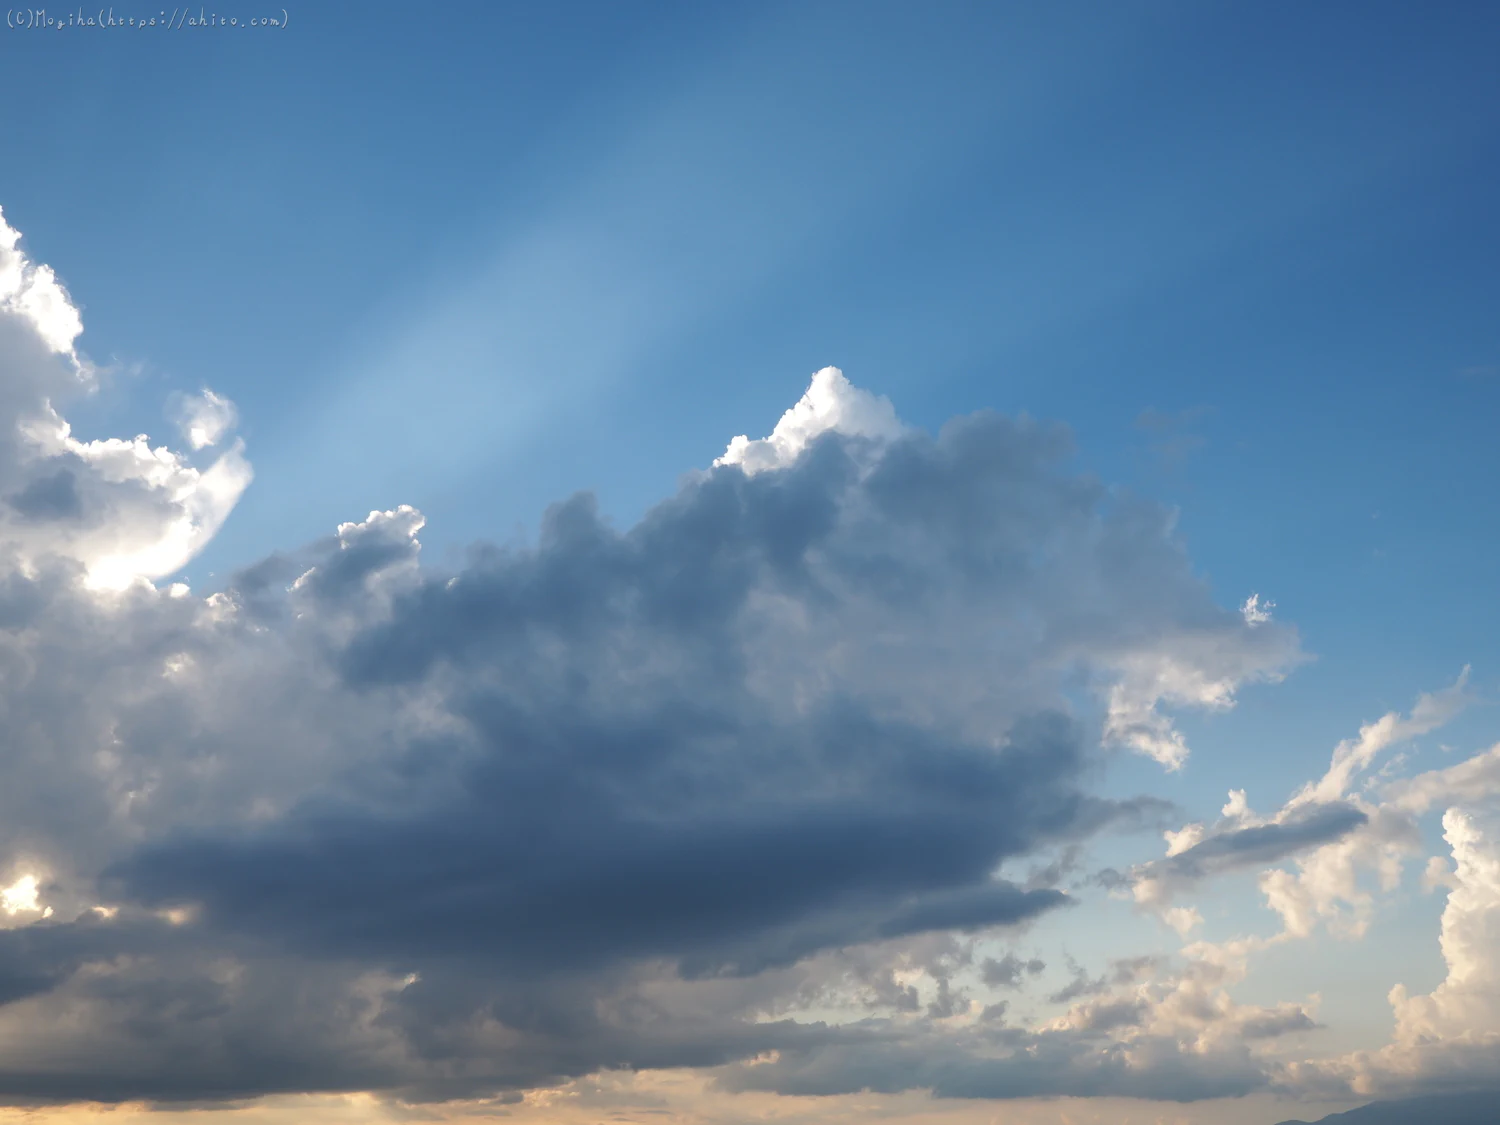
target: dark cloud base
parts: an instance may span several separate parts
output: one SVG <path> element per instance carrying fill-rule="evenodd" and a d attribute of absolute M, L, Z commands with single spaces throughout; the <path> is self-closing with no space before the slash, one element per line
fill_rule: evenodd
<path fill-rule="evenodd" d="M 534 549 L 478 548 L 462 571 L 442 576 L 417 567 L 416 514 L 404 509 L 341 528 L 338 538 L 249 569 L 214 603 L 135 592 L 103 611 L 64 565 L 8 577 L 0 597 L 1 659 L 26 672 L 4 768 L 26 792 L 68 794 L 53 805 L 9 803 L 11 838 L 53 857 L 55 901 L 112 903 L 120 913 L 0 932 L 0 1012 L 35 1026 L 36 1055 L 0 1060 L 0 1095 L 13 1100 L 192 1101 L 294 1091 L 378 1089 L 423 1101 L 524 1089 L 607 1068 L 724 1067 L 775 1050 L 783 1061 L 745 1072 L 786 1092 L 922 1086 L 959 1097 L 1091 1092 L 1192 1099 L 1242 1091 L 1259 1081 L 1244 1060 L 1193 1062 L 1163 1049 L 1134 1059 L 1060 1036 L 1035 1038 L 1054 1070 L 985 1060 L 994 1042 L 959 1043 L 876 1021 L 847 1026 L 757 1020 L 776 973 L 821 952 L 933 933 L 1016 925 L 1073 901 L 1046 882 L 1010 883 L 1001 867 L 1149 812 L 1153 802 L 1106 802 L 1087 792 L 1099 764 L 1097 716 L 1069 713 L 1062 681 L 1185 635 L 1249 667 L 1286 647 L 1214 604 L 1171 536 L 1169 514 L 1063 470 L 1069 446 L 1062 429 L 985 414 L 882 443 L 827 433 L 784 468 L 751 474 L 729 465 L 695 476 L 630 530 L 615 531 L 584 496 L 552 508 Z M 36 516 L 68 507 L 59 478 L 18 497 Z M 995 964 L 989 975 L 1011 985 L 1040 964 Z M 737 980 L 731 1000 L 689 1001 Z"/>

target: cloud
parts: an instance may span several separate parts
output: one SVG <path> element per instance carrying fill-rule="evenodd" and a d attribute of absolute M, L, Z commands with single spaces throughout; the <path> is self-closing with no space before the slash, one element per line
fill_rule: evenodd
<path fill-rule="evenodd" d="M 928 1090 L 937 1098 L 1000 1099 L 1061 1096 L 1117 1096 L 1182 1102 L 1243 1095 L 1265 1086 L 1261 1069 L 1245 1050 L 1204 1053 L 1188 1051 L 1174 1040 L 1142 1035 L 1127 1043 L 1109 1041 L 1099 1029 L 1083 1028 L 1033 1034 L 980 1028 L 963 1036 L 936 1033 L 894 1042 L 873 1034 L 865 1041 L 781 1050 L 772 1062 L 725 1067 L 720 1080 L 723 1088 L 735 1091 L 769 1091 L 796 1096 L 830 1096 L 861 1092 L 888 1094 L 910 1089 Z"/>
<path fill-rule="evenodd" d="M 1484 754 L 1453 768 L 1375 787 L 1379 799 L 1351 798 L 1350 802 L 1364 814 L 1365 820 L 1348 833 L 1297 859 L 1297 872 L 1277 868 L 1261 874 L 1260 885 L 1269 906 L 1281 916 L 1288 934 L 1309 936 L 1319 921 L 1326 920 L 1342 937 L 1361 937 L 1370 923 L 1374 898 L 1359 882 L 1362 868 L 1376 873 L 1383 890 L 1392 891 L 1399 882 L 1405 860 L 1420 849 L 1420 834 L 1414 816 L 1433 800 L 1460 790 L 1482 791 L 1487 777 Z M 1472 700 L 1467 688 L 1469 669 L 1465 667 L 1450 688 L 1421 695 L 1407 717 L 1394 712 L 1361 727 L 1359 737 L 1338 743 L 1325 777 L 1302 787 L 1277 816 L 1278 822 L 1300 817 L 1323 801 L 1336 801 L 1386 748 L 1436 729 L 1452 719 Z"/>
<path fill-rule="evenodd" d="M 1336 801 L 1346 793 L 1354 778 L 1368 767 L 1377 755 L 1391 746 L 1432 731 L 1447 723 L 1471 701 L 1466 687 L 1470 670 L 1466 665 L 1453 685 L 1441 691 L 1422 695 L 1406 717 L 1393 712 L 1361 727 L 1358 738 L 1340 742 L 1335 749 L 1329 769 L 1319 781 L 1306 785 L 1288 803 L 1293 807 L 1309 803 Z"/>
<path fill-rule="evenodd" d="M 1311 1016 L 1319 998 L 1269 1007 L 1239 1003 L 1231 992 L 1246 977 L 1250 955 L 1284 939 L 1243 938 L 1221 943 L 1197 942 L 1185 946 L 1177 958 L 1151 956 L 1115 960 L 1110 973 L 1092 979 L 1076 964 L 1072 984 L 1050 998 L 1056 1002 L 1080 1001 L 1046 1026 L 1049 1032 L 1109 1033 L 1127 1044 L 1137 1039 L 1175 1042 L 1198 1054 L 1223 1057 L 1243 1053 L 1279 1037 L 1320 1027 Z"/>
<path fill-rule="evenodd" d="M 37 877 L 31 873 L 19 877 L 8 887 L 0 888 L 0 907 L 8 916 L 13 917 L 19 914 L 42 914 L 48 910 L 41 902 L 38 895 L 39 886 Z"/>
<path fill-rule="evenodd" d="M 1440 944 L 1447 973 L 1431 993 L 1414 995 L 1401 983 L 1393 987 L 1388 995 L 1396 1021 L 1390 1044 L 1376 1051 L 1360 1051 L 1337 1058 L 1294 1064 L 1288 1068 L 1287 1086 L 1314 1091 L 1351 1091 L 1358 1095 L 1397 1096 L 1491 1086 L 1500 1060 L 1500 816 L 1450 808 L 1443 816 L 1443 826 L 1454 864 L 1442 919 Z"/>
<path fill-rule="evenodd" d="M 196 467 L 186 456 L 149 443 L 147 437 L 80 441 L 58 409 L 93 388 L 93 368 L 75 347 L 83 325 L 66 292 L 49 268 L 32 263 L 19 248 L 19 234 L 0 217 L 0 535 L 11 566 L 34 568 L 50 557 L 79 563 L 94 586 L 116 589 L 177 571 L 210 541 L 253 476 L 240 443 L 236 443 L 205 468 Z M 232 403 L 206 392 L 212 400 L 217 439 L 233 412 Z"/>
<path fill-rule="evenodd" d="M 1272 620 L 1272 611 L 1275 607 L 1275 603 L 1270 601 L 1261 601 L 1259 594 L 1253 592 L 1241 606 L 1241 612 L 1247 623 L 1251 625 L 1257 625 L 1264 624 Z"/>
<path fill-rule="evenodd" d="M 1148 1032 L 1099 1053 L 1098 1028 L 1037 1039 L 1043 1065 L 986 1062 L 1012 1032 L 973 999 L 984 975 L 963 943 L 1070 906 L 1073 897 L 1022 872 L 1111 825 L 1130 825 L 1161 803 L 1091 795 L 1101 742 L 1122 742 L 1179 766 L 1187 753 L 1169 710 L 1229 706 L 1241 682 L 1275 677 L 1298 659 L 1295 632 L 1219 605 L 1193 572 L 1167 512 L 1072 472 L 1063 428 L 986 413 L 953 420 L 934 435 L 902 426 L 890 406 L 827 368 L 763 443 L 743 441 L 623 531 L 580 495 L 550 508 L 534 546 L 479 547 L 453 572 L 421 565 L 421 513 L 399 504 L 246 569 L 213 597 L 153 586 L 211 536 L 250 479 L 237 441 L 205 469 L 144 439 L 79 442 L 54 408 L 81 370 L 53 302 L 18 298 L 2 317 L 3 405 L 19 436 L 0 449 L 0 694 L 0 867 L 24 910 L 0 918 L 0 1038 L 25 1044 L 0 1060 L 0 1096 L 21 1101 L 234 1098 L 281 1091 L 380 1089 L 421 1101 L 533 1088 L 609 1068 L 732 1067 L 777 1051 L 782 1063 L 748 1070 L 792 1088 L 828 1059 L 891 1059 L 883 1083 L 927 1082 L 941 1059 L 945 1089 L 1209 1096 L 1252 1088 L 1260 1071 L 1240 1044 L 1199 1058 Z M 189 445 L 223 441 L 232 413 L 207 396 L 190 412 Z M 831 1023 L 814 1009 L 844 999 L 860 1017 Z"/>
<path fill-rule="evenodd" d="M 987 878 L 988 869 L 1038 836 L 1078 830 L 1078 803 L 1060 791 L 1034 816 L 1009 794 L 1041 795 L 1064 779 L 1073 757 L 1065 731 L 1047 727 L 1019 734 L 1011 749 L 983 757 L 876 730 L 852 714 L 833 714 L 810 722 L 806 741 L 766 731 L 763 746 L 735 745 L 769 790 L 828 785 L 828 793 L 795 800 L 771 796 L 742 811 L 724 797 L 689 803 L 690 789 L 663 801 L 660 790 L 683 782 L 684 756 L 703 748 L 696 731 L 666 728 L 617 736 L 583 721 L 564 733 L 573 741 L 635 762 L 631 778 L 614 777 L 616 805 L 592 792 L 603 763 L 580 761 L 561 740 L 531 747 L 551 761 L 489 761 L 466 778 L 462 800 L 426 811 L 421 820 L 326 809 L 232 842 L 197 839 L 147 850 L 121 869 L 126 894 L 149 905 L 200 902 L 215 929 L 263 935 L 315 956 L 354 952 L 416 964 L 425 956 L 462 956 L 517 974 L 601 965 L 622 958 L 681 957 L 692 972 L 749 972 L 799 959 L 821 949 L 937 929 L 967 929 L 1018 922 L 1066 901 L 1057 891 L 1027 891 Z M 856 769 L 818 751 L 845 739 L 883 762 Z M 949 759 L 941 770 L 924 770 L 919 757 L 936 750 Z M 492 731 L 496 741 L 526 737 L 521 723 Z M 894 798 L 904 783 L 918 808 L 908 811 Z M 391 883 L 397 869 L 413 884 L 402 894 Z M 651 746 L 654 736 L 678 745 Z M 965 803 L 961 786 L 975 786 Z"/>
<path fill-rule="evenodd" d="M 1304 1008 L 1296 1005 L 1284 1005 L 1275 1010 L 1243 1018 L 1240 1024 L 1240 1034 L 1248 1039 L 1274 1038 L 1294 1032 L 1314 1030 L 1321 1027 Z"/>
<path fill-rule="evenodd" d="M 1443 805 L 1479 803 L 1500 796 L 1500 743 L 1451 767 L 1425 772 L 1410 778 L 1393 781 L 1384 785 L 1381 791 L 1382 800 L 1400 810 L 1419 814 Z"/>
<path fill-rule="evenodd" d="M 1449 891 L 1440 938 L 1448 976 L 1428 995 L 1413 995 L 1399 983 L 1389 993 L 1396 1024 L 1391 1042 L 1384 1048 L 1325 1059 L 1267 1061 L 1267 1071 L 1279 1089 L 1329 1097 L 1390 1096 L 1482 1086 L 1500 1064 L 1500 856 L 1493 802 L 1497 792 L 1494 747 L 1453 766 L 1388 781 L 1389 766 L 1363 787 L 1367 796 L 1344 796 L 1384 749 L 1443 725 L 1469 702 L 1466 667 L 1450 688 L 1421 696 L 1407 717 L 1392 713 L 1362 727 L 1359 736 L 1339 743 L 1324 778 L 1303 786 L 1274 816 L 1260 817 L 1250 808 L 1244 790 L 1232 790 L 1217 825 L 1193 824 L 1167 834 L 1168 857 L 1133 869 L 1129 884 L 1138 899 L 1158 906 L 1205 875 L 1296 854 L 1296 871 L 1272 867 L 1258 880 L 1269 907 L 1282 916 L 1283 930 L 1272 938 L 1245 940 L 1227 963 L 1241 976 L 1246 955 L 1270 945 L 1311 936 L 1321 921 L 1338 937 L 1362 938 L 1370 923 L 1376 898 L 1360 876 L 1372 871 L 1387 894 L 1398 886 L 1406 860 L 1419 853 L 1422 837 L 1415 817 L 1446 804 L 1443 825 L 1453 864 L 1433 856 L 1423 876 L 1424 887 Z M 1243 1042 L 1312 1028 L 1311 1015 L 1298 1005 L 1284 1005 L 1258 1013 L 1238 1012 L 1230 1022 Z M 1172 1001 L 1157 997 L 1152 1017 L 1171 1010 Z M 1093 1003 L 1106 1010 L 1119 998 L 1107 996 Z M 1188 956 L 1217 948 L 1201 944 L 1184 951 Z M 1226 1013 L 1236 1008 L 1221 996 L 1217 1006 Z M 1078 1010 L 1073 1018 L 1087 1024 L 1089 1014 Z"/>
<path fill-rule="evenodd" d="M 724 455 L 714 461 L 714 465 L 738 465 L 748 476 L 771 468 L 784 468 L 794 463 L 811 441 L 826 432 L 881 441 L 899 437 L 903 428 L 890 401 L 853 386 L 838 368 L 825 367 L 814 374 L 810 386 L 799 402 L 786 411 L 768 438 L 753 440 L 743 435 L 733 438 Z"/>
<path fill-rule="evenodd" d="M 1292 810 L 1280 821 L 1224 830 L 1206 836 L 1201 825 L 1194 825 L 1178 833 L 1168 833 L 1169 851 L 1165 859 L 1141 865 L 1133 870 L 1133 892 L 1138 902 L 1165 904 L 1174 895 L 1196 884 L 1199 880 L 1241 869 L 1260 867 L 1340 839 L 1369 821 L 1367 813 L 1345 801 L 1321 805 L 1305 805 Z"/>
<path fill-rule="evenodd" d="M 982 979 L 987 986 L 1014 989 L 1020 988 L 1023 982 L 1023 975 L 1034 976 L 1044 971 L 1046 967 L 1045 963 L 1036 957 L 1023 961 L 1013 953 L 1008 953 L 1000 959 L 986 958 L 982 966 Z"/>
<path fill-rule="evenodd" d="M 32 263 L 19 248 L 20 234 L 8 224 L 0 213 L 0 313 L 27 325 L 48 352 L 76 359 L 75 341 L 82 332 L 81 318 L 51 267 Z"/>
<path fill-rule="evenodd" d="M 1361 881 L 1361 871 L 1372 871 L 1378 876 L 1380 888 L 1389 893 L 1399 884 L 1404 859 L 1420 847 L 1420 836 L 1412 819 L 1388 808 L 1367 807 L 1368 821 L 1340 839 L 1296 859 L 1296 872 L 1275 868 L 1262 873 L 1258 883 L 1270 908 L 1280 915 L 1287 934 L 1302 937 L 1311 935 L 1321 920 L 1339 937 L 1362 938 L 1370 924 L 1376 899 Z"/>
<path fill-rule="evenodd" d="M 1236 690 L 1242 683 L 1277 679 L 1299 658 L 1295 650 L 1287 647 L 1287 634 L 1273 626 L 1240 614 L 1240 631 L 1233 644 L 1223 645 L 1219 634 L 1193 631 L 1163 637 L 1158 644 L 1135 647 L 1118 657 L 1107 699 L 1108 709 L 1104 733 L 1107 741 L 1126 746 L 1159 762 L 1170 771 L 1181 770 L 1188 758 L 1190 749 L 1162 706 L 1186 706 L 1222 711 L 1234 707 Z"/>
<path fill-rule="evenodd" d="M 1366 783 L 1384 799 L 1345 794 L 1384 749 L 1442 726 L 1470 703 L 1467 666 L 1449 688 L 1421 695 L 1407 717 L 1394 712 L 1361 727 L 1359 737 L 1339 742 L 1326 775 L 1301 787 L 1274 816 L 1260 816 L 1250 808 L 1244 789 L 1232 790 L 1216 824 L 1193 823 L 1165 832 L 1166 858 L 1134 866 L 1123 880 L 1136 901 L 1153 910 L 1183 935 L 1202 919 L 1190 908 L 1172 907 L 1172 900 L 1208 877 L 1295 858 L 1297 871 L 1271 867 L 1261 872 L 1258 882 L 1269 907 L 1281 916 L 1286 934 L 1308 937 L 1321 920 L 1329 922 L 1343 937 L 1360 937 L 1369 923 L 1374 899 L 1360 884 L 1361 868 L 1374 869 L 1386 891 L 1398 884 L 1404 859 L 1418 848 L 1420 837 L 1413 815 L 1446 795 L 1487 793 L 1493 788 L 1490 755 L 1480 755 L 1459 765 L 1406 780 Z"/>
<path fill-rule="evenodd" d="M 1083 998 L 1063 1015 L 1034 1030 L 1005 1024 L 1005 1003 L 988 1005 L 958 1024 L 917 1017 L 867 1020 L 845 1028 L 843 1035 L 815 1039 L 721 1069 L 720 1080 L 725 1089 L 774 1091 L 783 1095 L 829 1097 L 861 1091 L 887 1094 L 914 1088 L 929 1090 L 938 1098 L 1006 1098 L 1056 1096 L 1063 1090 L 1092 1097 L 1121 1096 L 1189 1101 L 1208 1097 L 1237 1096 L 1268 1087 L 1276 1067 L 1268 1052 L 1280 1038 L 1319 1029 L 1313 1014 L 1318 999 L 1269 1007 L 1236 1003 L 1229 991 L 1244 978 L 1249 955 L 1268 943 L 1253 939 L 1221 944 L 1198 943 L 1185 949 L 1180 960 L 1147 956 L 1117 960 L 1096 979 L 1074 964 L 1074 986 L 1052 1000 Z M 1001 988 L 1010 974 L 993 974 Z"/>
<path fill-rule="evenodd" d="M 196 395 L 179 397 L 174 404 L 172 413 L 181 433 L 194 451 L 219 444 L 238 424 L 238 411 L 231 401 L 206 388 Z"/>
<path fill-rule="evenodd" d="M 1412 1045 L 1425 1040 L 1479 1038 L 1500 1045 L 1500 819 L 1483 821 L 1473 814 L 1451 808 L 1443 817 L 1444 835 L 1452 850 L 1454 866 L 1442 920 L 1441 947 L 1448 974 L 1431 994 L 1412 996 L 1399 984 L 1392 992 L 1391 1001 L 1396 1017 L 1395 1040 Z"/>

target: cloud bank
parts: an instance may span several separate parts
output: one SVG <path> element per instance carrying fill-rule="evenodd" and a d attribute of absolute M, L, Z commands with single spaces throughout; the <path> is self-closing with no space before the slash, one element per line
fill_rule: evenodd
<path fill-rule="evenodd" d="M 953 419 L 935 435 L 902 425 L 893 407 L 826 367 L 765 440 L 738 439 L 631 527 L 614 528 L 586 494 L 553 505 L 529 547 L 476 546 L 464 566 L 442 573 L 420 562 L 421 513 L 398 505 L 248 567 L 213 597 L 156 585 L 206 543 L 251 479 L 230 402 L 208 391 L 173 407 L 190 453 L 130 440 L 77 441 L 59 410 L 94 378 L 76 344 L 82 325 L 54 275 L 24 258 L 9 227 L 0 243 L 0 674 L 0 1097 L 18 1102 L 225 1099 L 294 1091 L 377 1090 L 413 1100 L 495 1096 L 609 1069 L 712 1068 L 722 1089 L 811 1093 L 922 1088 L 962 1098 L 1086 1094 L 1186 1100 L 1242 1094 L 1271 1081 L 1261 1045 L 1315 1026 L 1308 1004 L 1250 1007 L 1228 997 L 1253 947 L 1189 946 L 1174 965 L 1141 959 L 1060 1002 L 1081 1001 L 1048 1027 L 1010 1026 L 1005 1004 L 1046 967 L 1038 957 L 977 957 L 975 943 L 1076 905 L 1055 858 L 1100 832 L 1152 823 L 1163 802 L 1100 798 L 1094 781 L 1119 747 L 1180 769 L 1190 754 L 1172 710 L 1230 707 L 1241 684 L 1278 677 L 1299 659 L 1296 635 L 1256 600 L 1224 608 L 1194 573 L 1167 511 L 1079 473 L 1063 427 L 988 413 Z M 1384 815 L 1344 789 L 1370 756 L 1356 747 L 1336 760 L 1336 779 L 1264 822 L 1239 802 L 1220 827 L 1185 830 L 1172 855 L 1129 876 L 1149 906 L 1217 874 L 1363 838 Z M 1389 801 L 1428 801 L 1436 783 L 1413 783 Z M 1471 857 L 1451 877 L 1477 887 L 1485 868 Z"/>

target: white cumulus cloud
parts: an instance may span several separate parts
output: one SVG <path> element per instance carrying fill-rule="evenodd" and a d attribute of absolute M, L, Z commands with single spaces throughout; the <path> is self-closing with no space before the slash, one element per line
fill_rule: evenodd
<path fill-rule="evenodd" d="M 218 445 L 238 424 L 238 413 L 233 402 L 206 388 L 195 395 L 181 397 L 174 405 L 173 415 L 180 431 L 194 451 Z"/>
<path fill-rule="evenodd" d="M 152 443 L 145 437 L 79 440 L 61 412 L 68 400 L 91 391 L 90 368 L 75 346 L 83 326 L 77 310 L 50 269 L 30 261 L 19 246 L 19 234 L 0 217 L 0 552 L 33 569 L 47 559 L 68 560 L 81 566 L 95 587 L 117 589 L 170 574 L 191 559 L 219 529 L 253 476 L 241 442 L 235 442 L 205 467 L 194 464 L 189 455 Z M 195 451 L 221 441 L 233 424 L 234 408 L 226 398 L 207 392 L 186 405 L 189 442 Z"/>
<path fill-rule="evenodd" d="M 768 438 L 752 440 L 743 434 L 733 438 L 724 455 L 714 461 L 715 465 L 738 465 L 748 474 L 790 465 L 817 436 L 829 432 L 875 440 L 888 440 L 900 435 L 903 429 L 890 400 L 853 386 L 840 370 L 830 366 L 815 373 L 808 389 L 797 403 L 786 411 Z"/>

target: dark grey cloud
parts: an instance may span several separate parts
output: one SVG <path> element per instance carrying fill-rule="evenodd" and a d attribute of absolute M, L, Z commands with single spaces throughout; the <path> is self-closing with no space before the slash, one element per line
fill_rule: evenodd
<path fill-rule="evenodd" d="M 526 972 L 637 957 L 676 957 L 687 972 L 754 971 L 831 947 L 937 929 L 970 929 L 1020 921 L 1067 900 L 1054 889 L 1024 891 L 989 876 L 1002 860 L 1098 827 L 1116 811 L 1077 792 L 1082 735 L 1057 715 L 1015 719 L 1005 747 L 982 745 L 945 717 L 907 715 L 847 683 L 797 708 L 752 683 L 767 630 L 750 616 L 751 599 L 775 596 L 857 629 L 867 615 L 900 621 L 952 592 L 932 588 L 931 570 L 973 582 L 1012 568 L 1005 552 L 976 554 L 975 540 L 999 535 L 980 518 L 987 492 L 1003 498 L 1020 468 L 1014 424 L 994 417 L 956 426 L 945 444 L 918 438 L 898 445 L 862 480 L 847 441 L 828 434 L 787 471 L 750 476 L 725 468 L 694 482 L 624 535 L 609 528 L 586 497 L 553 508 L 534 552 L 482 552 L 462 574 L 424 578 L 397 596 L 389 616 L 353 633 L 334 659 L 356 693 L 434 686 L 462 728 L 450 747 L 420 745 L 395 768 L 416 771 L 433 758 L 452 762 L 450 791 L 429 806 L 371 814 L 352 804 L 312 801 L 270 827 L 223 838 L 163 840 L 113 870 L 124 894 L 150 904 L 200 903 L 207 925 L 272 937 L 304 953 L 358 952 L 372 957 L 473 956 Z M 406 556 L 374 528 L 347 539 L 297 584 L 319 613 L 362 597 L 371 578 Z M 1022 543 L 1061 495 L 1081 504 L 1095 492 L 1049 483 L 1049 504 L 1036 511 L 1008 500 Z M 923 571 L 894 549 L 907 522 L 926 532 Z M 938 510 L 916 503 L 918 494 L 942 497 Z"/>
<path fill-rule="evenodd" d="M 1294 1007 L 1283 1011 L 1272 1011 L 1260 1016 L 1253 1017 L 1243 1022 L 1239 1028 L 1240 1034 L 1247 1039 L 1272 1038 L 1295 1032 L 1319 1029 L 1324 1026 L 1316 1022 L 1302 1007 Z"/>
<path fill-rule="evenodd" d="M 1369 821 L 1366 813 L 1346 801 L 1302 805 L 1279 821 L 1246 827 L 1219 829 L 1175 855 L 1136 866 L 1125 876 L 1108 869 L 1094 878 L 1105 886 L 1131 884 L 1148 887 L 1151 901 L 1162 902 L 1201 879 L 1228 872 L 1272 864 L 1301 852 L 1342 838 Z"/>
<path fill-rule="evenodd" d="M 391 960 L 454 956 L 487 960 L 518 973 L 589 966 L 621 958 L 677 957 L 690 972 L 751 971 L 796 960 L 819 949 L 940 929 L 971 929 L 1020 921 L 1067 901 L 1057 890 L 1026 891 L 988 876 L 999 861 L 1105 813 L 1064 788 L 1079 756 L 1075 732 L 1056 718 L 1027 725 L 1004 751 L 945 745 L 841 712 L 813 719 L 804 741 L 769 729 L 729 748 L 738 768 L 754 769 L 759 798 L 737 800 L 733 791 L 699 797 L 680 777 L 700 742 L 663 724 L 655 736 L 678 746 L 648 746 L 588 724 L 549 732 L 555 745 L 527 746 L 523 727 L 507 731 L 515 751 L 469 770 L 460 799 L 400 819 L 315 807 L 241 839 L 194 838 L 146 849 L 116 871 L 126 897 L 154 906 L 200 903 L 206 926 L 260 935 L 310 954 L 359 954 Z M 636 768 L 614 775 L 608 795 L 598 787 L 629 756 Z M 606 758 L 597 768 L 581 751 Z"/>
<path fill-rule="evenodd" d="M 971 1001 L 967 991 L 953 987 L 950 977 L 939 978 L 936 995 L 927 1007 L 927 1016 L 932 1019 L 946 1019 L 958 1015 L 965 1014 L 970 1010 Z"/>
<path fill-rule="evenodd" d="M 987 958 L 981 964 L 981 973 L 984 983 L 989 986 L 1016 989 L 1021 987 L 1024 975 L 1034 976 L 1044 971 L 1046 967 L 1042 959 L 1032 958 L 1023 961 L 1012 952 L 999 959 Z"/>
<path fill-rule="evenodd" d="M 1340 838 L 1369 821 L 1366 813 L 1344 801 L 1300 807 L 1283 821 L 1218 833 L 1161 862 L 1160 866 L 1172 874 L 1193 877 L 1231 869 L 1273 863 L 1311 847 L 1320 846 Z"/>
<path fill-rule="evenodd" d="M 82 503 L 78 493 L 74 473 L 67 469 L 60 469 L 54 473 L 34 480 L 9 498 L 10 505 L 21 515 L 37 520 L 58 519 L 77 519 L 82 513 Z"/>
<path fill-rule="evenodd" d="M 0 1060 L 0 1097 L 190 1100 L 311 1089 L 386 1089 L 420 1100 L 520 1089 L 612 1067 L 723 1066 L 775 1049 L 793 1086 L 795 1062 L 891 1051 L 905 1061 L 885 1081 L 927 1084 L 928 1075 L 897 1024 L 833 1026 L 775 1018 L 806 959 L 839 950 L 1023 923 L 1072 900 L 1049 883 L 1067 863 L 1014 883 L 1007 877 L 1110 825 L 1140 824 L 1160 803 L 1106 801 L 1089 795 L 1098 717 L 1070 711 L 1062 686 L 1083 667 L 1103 681 L 1136 656 L 1204 652 L 1241 670 L 1274 664 L 1288 648 L 1215 605 L 1188 566 L 1165 513 L 1068 472 L 1062 430 L 985 414 L 882 445 L 826 434 L 783 469 L 752 474 L 728 466 L 694 476 L 632 529 L 614 530 L 586 496 L 553 507 L 533 548 L 480 547 L 456 574 L 421 569 L 413 511 L 380 514 L 304 551 L 268 558 L 211 601 L 137 589 L 101 604 L 62 561 L 0 583 L 0 664 L 8 675 L 0 795 L 0 861 L 37 856 L 58 918 L 82 918 L 94 902 L 121 907 L 114 920 L 34 921 L 0 941 L 0 1019 L 28 1027 L 29 1054 Z M 979 1063 L 952 1056 L 944 1087 L 1089 1092 L 1170 1086 L 1189 1098 L 1240 1084 L 1180 1060 L 1092 1062 L 1050 1039 L 1051 1079 L 980 1081 Z M 934 971 L 937 994 L 920 999 L 885 969 L 862 982 L 882 1002 L 934 1027 L 971 1004 L 948 970 Z M 150 912 L 181 907 L 172 925 Z"/>

